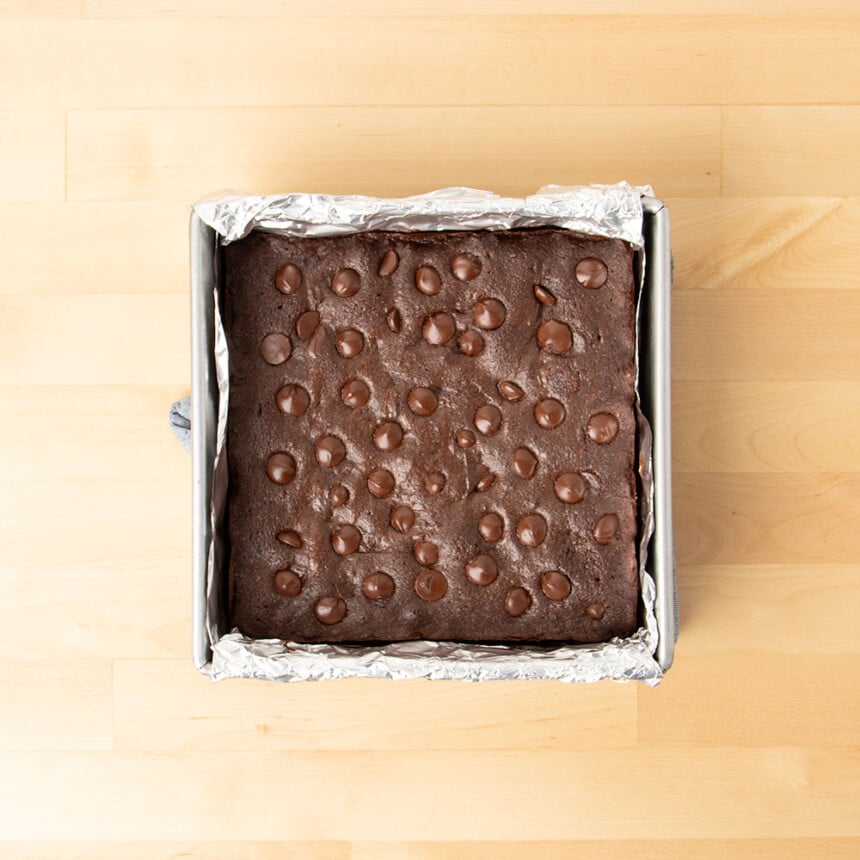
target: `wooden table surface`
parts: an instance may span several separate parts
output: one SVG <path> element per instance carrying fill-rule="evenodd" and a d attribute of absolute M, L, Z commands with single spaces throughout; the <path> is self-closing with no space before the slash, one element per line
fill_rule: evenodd
<path fill-rule="evenodd" d="M 143 858 L 356 860 L 691 858 L 860 857 L 860 172 L 860 9 L 855 0 L 483 0 L 317 0 L 129 0 L 0 0 L 0 685 L 0 858 Z M 675 504 L 682 621 L 675 666 L 657 689 L 631 684 L 344 682 L 285 686 L 236 681 L 212 685 L 190 663 L 190 460 L 167 430 L 167 405 L 188 392 L 190 375 L 187 222 L 191 200 L 216 190 L 361 192 L 396 196 L 459 183 L 523 195 L 541 184 L 620 180 L 651 184 L 671 207 L 675 259 L 673 400 Z"/>

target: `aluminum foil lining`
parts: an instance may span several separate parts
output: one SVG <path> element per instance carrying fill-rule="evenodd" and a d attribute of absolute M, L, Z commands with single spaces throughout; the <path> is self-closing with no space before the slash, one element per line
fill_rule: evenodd
<path fill-rule="evenodd" d="M 637 378 L 636 404 L 640 444 L 639 461 L 642 495 L 640 510 L 640 573 L 642 625 L 631 637 L 587 645 L 543 646 L 539 644 L 493 645 L 451 642 L 414 641 L 372 646 L 298 643 L 248 639 L 235 630 L 219 637 L 218 577 L 223 569 L 223 545 L 219 535 L 226 501 L 226 464 L 223 456 L 229 388 L 229 357 L 216 292 L 215 353 L 219 398 L 212 508 L 213 540 L 209 550 L 207 627 L 212 645 L 212 678 L 245 677 L 289 682 L 349 677 L 453 679 L 475 681 L 526 679 L 553 679 L 566 682 L 588 682 L 604 679 L 641 681 L 656 686 L 663 673 L 653 654 L 658 640 L 655 582 L 646 569 L 647 546 L 653 531 L 653 491 L 650 428 L 640 409 Z M 307 194 L 264 196 L 231 194 L 198 202 L 194 208 L 200 218 L 220 235 L 222 245 L 242 238 L 254 228 L 294 236 L 327 236 L 376 230 L 409 231 L 495 230 L 551 225 L 588 235 L 622 239 L 641 251 L 644 247 L 641 196 L 652 189 L 621 184 L 574 187 L 548 186 L 527 198 L 507 198 L 471 188 L 449 188 L 414 197 L 395 199 Z M 639 305 L 645 281 L 643 264 Z"/>

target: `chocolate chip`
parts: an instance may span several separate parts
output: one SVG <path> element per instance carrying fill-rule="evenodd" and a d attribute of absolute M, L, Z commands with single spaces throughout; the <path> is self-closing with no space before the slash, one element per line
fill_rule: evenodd
<path fill-rule="evenodd" d="M 497 387 L 502 397 L 509 401 L 515 402 L 520 400 L 524 394 L 522 388 L 510 381 L 505 380 L 499 382 Z"/>
<path fill-rule="evenodd" d="M 494 330 L 500 327 L 504 322 L 506 315 L 505 307 L 501 301 L 493 298 L 487 298 L 477 303 L 473 309 L 473 321 L 479 327 L 486 330 Z"/>
<path fill-rule="evenodd" d="M 344 524 L 335 528 L 330 539 L 334 550 L 338 555 L 345 556 L 355 553 L 359 548 L 361 541 L 361 533 L 354 525 L 348 524 Z"/>
<path fill-rule="evenodd" d="M 490 555 L 486 553 L 481 553 L 467 562 L 465 570 L 467 578 L 476 585 L 481 586 L 486 586 L 492 583 L 497 578 L 498 572 L 498 566 L 496 560 Z"/>
<path fill-rule="evenodd" d="M 457 445 L 461 448 L 465 449 L 473 446 L 476 440 L 474 434 L 470 430 L 462 429 L 457 431 L 456 438 Z"/>
<path fill-rule="evenodd" d="M 286 485 L 292 482 L 296 475 L 296 464 L 294 459 L 289 453 L 281 452 L 271 454 L 267 461 L 266 470 L 269 479 L 273 482 L 280 485 Z"/>
<path fill-rule="evenodd" d="M 480 259 L 473 255 L 468 253 L 461 253 L 453 258 L 451 266 L 452 272 L 458 280 L 466 282 L 474 279 L 479 276 L 482 270 L 482 264 Z"/>
<path fill-rule="evenodd" d="M 515 587 L 508 592 L 505 599 L 505 609 L 508 614 L 513 617 L 520 617 L 528 610 L 532 602 L 530 594 L 523 587 Z"/>
<path fill-rule="evenodd" d="M 387 325 L 390 330 L 395 333 L 400 333 L 402 326 L 402 317 L 400 311 L 395 308 L 388 311 L 386 318 Z"/>
<path fill-rule="evenodd" d="M 322 466 L 329 468 L 333 468 L 339 465 L 344 459 L 346 455 L 346 450 L 343 442 L 337 436 L 323 436 L 317 442 L 315 446 L 315 453 L 318 463 Z"/>
<path fill-rule="evenodd" d="M 555 571 L 546 571 L 541 574 L 541 588 L 544 594 L 550 599 L 554 601 L 561 601 L 567 598 L 571 592 L 571 584 L 569 578 L 561 572 Z"/>
<path fill-rule="evenodd" d="M 309 310 L 301 314 L 296 321 L 296 331 L 299 338 L 304 341 L 310 340 L 317 328 L 320 322 L 320 314 L 316 311 Z"/>
<path fill-rule="evenodd" d="M 555 480 L 554 485 L 555 494 L 559 500 L 567 504 L 575 504 L 581 502 L 584 497 L 586 488 L 585 482 L 579 473 L 573 472 L 569 472 L 558 475 Z"/>
<path fill-rule="evenodd" d="M 338 272 L 334 277 L 331 284 L 331 288 L 335 295 L 344 298 L 350 297 L 354 295 L 358 292 L 360 285 L 360 276 L 354 269 L 346 268 Z"/>
<path fill-rule="evenodd" d="M 383 277 L 389 276 L 395 272 L 399 264 L 399 258 L 397 253 L 393 249 L 389 249 L 384 255 L 380 263 L 378 270 L 378 274 Z"/>
<path fill-rule="evenodd" d="M 297 549 L 303 547 L 303 542 L 300 534 L 296 531 L 291 529 L 281 531 L 277 535 L 277 540 L 287 546 Z"/>
<path fill-rule="evenodd" d="M 486 512 L 480 519 L 478 528 L 481 535 L 487 542 L 497 542 L 502 538 L 504 531 L 504 521 L 500 515 L 494 512 Z"/>
<path fill-rule="evenodd" d="M 502 416 L 500 410 L 494 404 L 488 404 L 478 408 L 475 413 L 474 418 L 474 422 L 477 429 L 484 435 L 494 435 L 500 428 L 502 420 Z"/>
<path fill-rule="evenodd" d="M 347 607 L 345 602 L 341 598 L 333 596 L 319 598 L 314 608 L 314 612 L 317 620 L 326 625 L 333 625 L 341 622 L 347 613 Z"/>
<path fill-rule="evenodd" d="M 556 297 L 546 288 L 541 285 L 535 284 L 533 289 L 535 297 L 540 303 L 548 306 L 552 306 L 556 304 Z"/>
<path fill-rule="evenodd" d="M 434 495 L 440 493 L 443 489 L 445 485 L 445 477 L 443 473 L 439 472 L 433 472 L 425 479 L 425 485 L 427 492 Z"/>
<path fill-rule="evenodd" d="M 427 567 L 431 567 L 437 563 L 439 558 L 439 553 L 437 545 L 428 541 L 418 541 L 414 544 L 413 553 L 417 561 L 422 565 Z"/>
<path fill-rule="evenodd" d="M 338 484 L 331 488 L 329 495 L 330 504 L 335 508 L 345 505 L 349 499 L 349 491 L 345 486 Z"/>
<path fill-rule="evenodd" d="M 553 354 L 560 355 L 570 351 L 573 341 L 571 330 L 566 323 L 555 320 L 547 320 L 539 326 L 536 337 L 540 347 Z"/>
<path fill-rule="evenodd" d="M 374 433 L 374 442 L 377 448 L 383 451 L 390 451 L 396 449 L 401 443 L 403 436 L 403 428 L 395 421 L 387 421 L 378 425 Z"/>
<path fill-rule="evenodd" d="M 290 263 L 281 266 L 277 271 L 275 279 L 275 283 L 278 290 L 285 294 L 293 294 L 297 292 L 302 283 L 302 272 L 299 267 Z"/>
<path fill-rule="evenodd" d="M 276 572 L 273 578 L 273 586 L 275 591 L 281 595 L 287 597 L 295 597 L 302 591 L 302 581 L 300 576 L 295 572 L 288 569 L 284 569 Z"/>
<path fill-rule="evenodd" d="M 591 416 L 587 426 L 587 432 L 589 437 L 598 444 L 610 444 L 616 437 L 619 430 L 619 425 L 615 416 L 609 413 L 599 413 Z"/>
<path fill-rule="evenodd" d="M 411 508 L 405 505 L 396 505 L 391 512 L 391 525 L 397 532 L 404 533 L 411 529 L 415 522 L 415 515 Z"/>
<path fill-rule="evenodd" d="M 538 513 L 532 512 L 521 517 L 517 525 L 517 538 L 522 545 L 530 548 L 534 548 L 540 545 L 545 539 L 547 532 L 547 527 L 546 520 Z"/>
<path fill-rule="evenodd" d="M 521 447 L 515 450 L 513 458 L 514 470 L 518 476 L 524 479 L 531 479 L 534 475 L 537 469 L 538 463 L 538 458 L 529 448 Z"/>
<path fill-rule="evenodd" d="M 348 358 L 352 358 L 358 355 L 362 351 L 364 343 L 364 339 L 361 333 L 353 329 L 345 329 L 337 333 L 336 342 L 336 346 L 341 356 Z"/>
<path fill-rule="evenodd" d="M 370 390 L 367 384 L 362 380 L 358 379 L 354 379 L 346 382 L 341 389 L 341 397 L 344 404 L 352 408 L 359 408 L 365 405 L 368 401 L 370 397 Z"/>
<path fill-rule="evenodd" d="M 485 492 L 493 485 L 496 479 L 496 475 L 490 471 L 484 466 L 479 472 L 479 477 L 475 485 L 475 492 Z"/>
<path fill-rule="evenodd" d="M 605 514 L 598 519 L 594 525 L 593 534 L 595 540 L 598 544 L 605 545 L 611 542 L 613 538 L 617 535 L 619 527 L 619 520 L 616 514 Z"/>
<path fill-rule="evenodd" d="M 362 591 L 367 599 L 375 601 L 388 599 L 394 594 L 395 588 L 395 583 L 392 577 L 386 573 L 381 571 L 377 571 L 365 577 L 362 584 Z"/>
<path fill-rule="evenodd" d="M 601 603 L 597 602 L 589 603 L 585 610 L 587 615 L 594 620 L 600 620 L 604 617 L 605 609 Z"/>
<path fill-rule="evenodd" d="M 276 401 L 278 408 L 283 414 L 294 417 L 300 416 L 306 412 L 310 403 L 310 395 L 302 386 L 291 383 L 280 388 L 276 395 Z"/>
<path fill-rule="evenodd" d="M 424 387 L 415 387 L 409 392 L 408 399 L 409 407 L 414 414 L 424 417 L 431 415 L 437 409 L 438 401 L 436 394 L 432 389 Z"/>
<path fill-rule="evenodd" d="M 415 283 L 418 290 L 424 294 L 430 296 L 437 295 L 441 289 L 441 279 L 437 271 L 432 266 L 420 266 L 415 273 Z"/>
<path fill-rule="evenodd" d="M 387 496 L 394 490 L 395 484 L 394 476 L 388 470 L 382 469 L 378 469 L 372 471 L 368 476 L 367 483 L 368 489 L 371 494 L 378 498 L 383 498 Z"/>
<path fill-rule="evenodd" d="M 447 591 L 447 580 L 443 574 L 439 571 L 434 569 L 428 569 L 420 571 L 415 579 L 414 586 L 415 591 L 422 600 L 429 602 L 434 602 L 443 598 Z"/>
<path fill-rule="evenodd" d="M 455 322 L 452 316 L 446 312 L 435 312 L 427 317 L 424 322 L 422 331 L 424 340 L 432 345 L 443 345 L 449 342 L 454 335 L 456 328 Z"/>
<path fill-rule="evenodd" d="M 276 366 L 280 365 L 287 361 L 290 357 L 292 349 L 290 339 L 286 335 L 279 333 L 273 333 L 266 336 L 261 343 L 260 351 L 261 355 L 266 362 L 271 365 Z"/>
<path fill-rule="evenodd" d="M 554 429 L 564 422 L 566 413 L 563 405 L 557 400 L 553 398 L 547 398 L 538 402 L 534 409 L 534 416 L 537 423 L 545 429 Z"/>
<path fill-rule="evenodd" d="M 466 355 L 474 357 L 479 355 L 483 352 L 485 345 L 484 339 L 479 332 L 468 330 L 460 336 L 458 342 L 461 352 Z"/>
<path fill-rule="evenodd" d="M 575 275 L 578 282 L 583 286 L 593 289 L 599 288 L 606 283 L 608 276 L 607 267 L 601 260 L 592 257 L 581 260 L 577 265 L 575 271 Z"/>

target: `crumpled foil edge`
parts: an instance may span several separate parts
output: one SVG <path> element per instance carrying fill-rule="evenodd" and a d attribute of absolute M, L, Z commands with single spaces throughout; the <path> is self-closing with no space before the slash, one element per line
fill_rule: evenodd
<path fill-rule="evenodd" d="M 222 570 L 223 544 L 218 534 L 226 502 L 226 420 L 229 391 L 229 358 L 215 291 L 215 346 L 219 401 L 211 519 L 213 536 L 209 553 L 207 592 L 207 627 L 212 645 L 212 681 L 240 677 L 287 682 L 355 677 L 480 681 L 527 679 L 552 679 L 564 682 L 591 682 L 607 679 L 658 684 L 664 673 L 653 655 L 659 638 L 655 613 L 656 585 L 646 569 L 648 543 L 653 530 L 653 482 L 651 476 L 651 430 L 639 407 L 637 359 L 636 407 L 640 441 L 639 466 L 642 489 L 640 559 L 640 597 L 644 624 L 632 636 L 596 644 L 547 646 L 535 644 L 497 645 L 419 640 L 371 646 L 297 643 L 271 639 L 250 639 L 235 630 L 219 637 L 216 625 L 219 612 L 216 570 Z M 651 189 L 620 183 L 612 186 L 546 187 L 526 198 L 503 198 L 492 193 L 468 188 L 447 188 L 414 197 L 397 199 L 301 194 L 271 196 L 227 195 L 199 202 L 193 207 L 202 220 L 220 234 L 222 245 L 241 238 L 254 229 L 305 237 L 383 230 L 406 231 L 499 230 L 550 225 L 588 235 L 621 239 L 643 251 L 641 194 L 652 194 Z M 644 276 L 643 264 L 636 317 L 637 337 Z"/>

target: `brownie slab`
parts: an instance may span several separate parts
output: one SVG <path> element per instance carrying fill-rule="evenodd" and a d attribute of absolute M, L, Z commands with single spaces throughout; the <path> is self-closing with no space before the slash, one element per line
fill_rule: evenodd
<path fill-rule="evenodd" d="M 623 241 L 584 237 L 559 229 L 498 232 L 363 233 L 327 238 L 291 238 L 258 231 L 224 249 L 223 315 L 229 350 L 230 386 L 227 442 L 230 606 L 233 624 L 246 636 L 306 642 L 387 642 L 416 639 L 502 642 L 520 640 L 591 642 L 629 634 L 636 628 L 638 601 L 633 252 Z"/>

